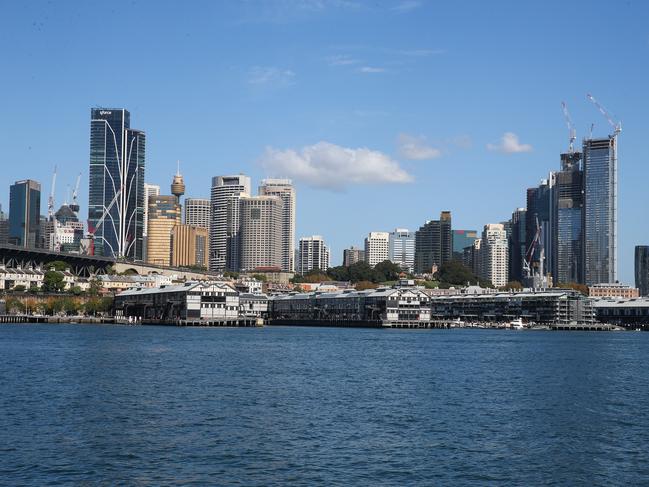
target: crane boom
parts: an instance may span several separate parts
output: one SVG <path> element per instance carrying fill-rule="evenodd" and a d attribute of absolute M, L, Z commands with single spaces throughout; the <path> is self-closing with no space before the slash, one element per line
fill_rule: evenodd
<path fill-rule="evenodd" d="M 54 212 L 55 201 L 54 198 L 55 192 L 55 188 L 57 173 L 57 167 L 55 164 L 54 171 L 52 181 L 51 190 L 50 194 L 48 198 L 48 216 L 51 221 L 55 213 Z"/>
<path fill-rule="evenodd" d="M 593 103 L 597 107 L 600 112 L 607 120 L 609 124 L 613 127 L 614 131 L 613 137 L 617 136 L 622 130 L 621 122 L 615 122 L 610 114 L 591 94 L 587 94 L 587 99 Z"/>
<path fill-rule="evenodd" d="M 564 116 L 567 126 L 569 130 L 569 152 L 571 155 L 574 151 L 574 143 L 576 139 L 576 131 L 565 102 L 562 102 L 561 104 Z"/>

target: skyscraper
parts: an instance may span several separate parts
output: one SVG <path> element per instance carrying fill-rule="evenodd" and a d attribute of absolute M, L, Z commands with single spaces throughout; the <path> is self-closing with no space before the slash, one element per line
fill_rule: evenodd
<path fill-rule="evenodd" d="M 9 221 L 6 214 L 2 210 L 0 204 L 0 245 L 8 243 L 9 233 Z"/>
<path fill-rule="evenodd" d="M 415 234 L 415 273 L 419 274 L 430 273 L 435 266 L 439 266 L 451 260 L 452 256 L 452 236 L 451 211 L 443 211 L 440 215 L 440 219 L 426 222 Z"/>
<path fill-rule="evenodd" d="M 240 237 L 240 271 L 252 271 L 259 267 L 269 267 L 281 269 L 283 261 L 282 233 L 283 229 L 283 207 L 282 200 L 276 196 L 239 196 Z"/>
<path fill-rule="evenodd" d="M 299 243 L 299 259 L 297 272 L 303 275 L 313 270 L 317 270 L 326 271 L 330 265 L 330 259 L 329 250 L 322 237 L 317 235 L 313 236 L 300 238 Z"/>
<path fill-rule="evenodd" d="M 617 279 L 617 136 L 612 136 L 605 138 L 583 140 L 583 148 L 584 207 L 583 218 L 584 245 L 583 254 L 583 264 L 585 284 L 590 285 L 601 283 L 614 283 Z"/>
<path fill-rule="evenodd" d="M 145 132 L 130 128 L 130 113 L 124 109 L 91 108 L 89 196 L 88 223 L 90 233 L 94 233 L 94 244 L 95 254 L 133 260 L 143 260 L 144 208 Z"/>
<path fill-rule="evenodd" d="M 478 232 L 475 230 L 452 230 L 452 238 L 453 258 L 461 261 L 462 259 L 464 249 L 472 246 L 474 241 L 478 238 Z"/>
<path fill-rule="evenodd" d="M 185 210 L 184 214 L 185 218 L 185 224 L 192 225 L 207 229 L 209 232 L 210 220 L 210 200 L 201 198 L 188 198 L 185 199 Z"/>
<path fill-rule="evenodd" d="M 509 281 L 515 281 L 522 282 L 523 278 L 523 262 L 525 257 L 526 251 L 525 243 L 526 239 L 526 209 L 519 208 L 512 213 L 510 228 L 511 228 L 509 243 Z"/>
<path fill-rule="evenodd" d="M 9 236 L 9 243 L 20 246 L 31 248 L 35 248 L 40 241 L 40 208 L 41 188 L 40 183 L 33 180 L 21 180 L 10 186 Z"/>
<path fill-rule="evenodd" d="M 148 222 L 147 251 L 147 262 L 154 265 L 169 266 L 171 261 L 171 237 L 174 226 L 181 224 L 181 210 L 176 196 L 166 195 L 159 195 L 149 197 L 148 208 L 149 213 Z"/>
<path fill-rule="evenodd" d="M 365 251 L 351 246 L 350 248 L 344 249 L 343 254 L 343 264 L 346 268 L 358 262 L 365 261 Z"/>
<path fill-rule="evenodd" d="M 389 234 L 389 253 L 388 257 L 390 261 L 398 265 L 403 269 L 411 273 L 414 267 L 415 253 L 415 239 L 414 234 L 407 229 L 396 229 Z"/>
<path fill-rule="evenodd" d="M 581 153 L 577 152 L 561 154 L 561 171 L 555 173 L 554 178 L 552 209 L 552 232 L 554 257 L 551 262 L 550 270 L 555 283 L 583 283 L 583 230 L 583 173 L 580 167 Z"/>
<path fill-rule="evenodd" d="M 641 245 L 635 247 L 635 285 L 639 290 L 641 296 L 649 296 L 649 246 Z"/>
<path fill-rule="evenodd" d="M 259 195 L 274 196 L 278 196 L 283 202 L 282 217 L 283 229 L 282 234 L 282 270 L 289 272 L 295 271 L 294 255 L 295 239 L 296 197 L 295 189 L 290 179 L 263 179 L 259 188 Z"/>
<path fill-rule="evenodd" d="M 171 231 L 171 265 L 177 267 L 196 267 L 207 268 L 208 246 L 208 231 L 206 228 L 185 224 L 176 224 Z"/>
<path fill-rule="evenodd" d="M 160 186 L 152 184 L 146 183 L 144 185 L 144 196 L 143 219 L 143 260 L 147 261 L 147 256 L 146 254 L 148 243 L 147 244 L 148 234 L 148 202 L 150 196 L 156 196 L 160 195 Z"/>
<path fill-rule="evenodd" d="M 540 240 L 537 244 L 531 257 L 531 265 L 533 273 L 540 272 L 541 261 L 543 260 L 543 275 L 545 275 L 549 269 L 553 269 L 553 247 L 552 216 L 553 194 L 554 176 L 551 172 L 549 179 L 543 179 L 539 186 L 527 189 L 527 203 L 525 217 L 525 229 L 526 233 L 525 248 L 530 249 L 538 231 L 540 232 Z M 543 259 L 540 257 L 543 253 Z"/>
<path fill-rule="evenodd" d="M 494 286 L 499 287 L 506 285 L 508 278 L 508 246 L 507 234 L 503 224 L 486 224 L 484 228 L 481 241 L 480 255 L 482 260 L 482 278 L 490 281 Z"/>
<path fill-rule="evenodd" d="M 244 175 L 234 175 L 232 176 L 217 176 L 212 178 L 211 199 L 210 248 L 209 266 L 210 270 L 221 272 L 234 266 L 227 264 L 228 248 L 228 240 L 233 245 L 239 240 L 238 201 L 231 202 L 230 199 L 250 196 L 251 181 L 249 177 Z M 231 254 L 238 254 L 238 251 L 231 251 Z M 237 221 L 233 222 L 235 216 Z M 230 219 L 227 218 L 230 213 Z"/>
<path fill-rule="evenodd" d="M 372 267 L 381 262 L 389 260 L 389 232 L 370 232 L 365 239 L 365 258 L 367 263 Z"/>

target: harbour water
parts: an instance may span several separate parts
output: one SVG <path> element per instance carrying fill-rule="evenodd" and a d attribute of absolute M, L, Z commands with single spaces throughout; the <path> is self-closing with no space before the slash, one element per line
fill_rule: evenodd
<path fill-rule="evenodd" d="M 237 329 L 215 328 L 131 327 L 114 325 L 0 325 L 0 485 L 120 484 L 125 485 L 452 485 L 636 485 L 648 482 L 649 402 L 648 333 L 616 333 L 473 330 L 392 330 L 279 327 Z"/>

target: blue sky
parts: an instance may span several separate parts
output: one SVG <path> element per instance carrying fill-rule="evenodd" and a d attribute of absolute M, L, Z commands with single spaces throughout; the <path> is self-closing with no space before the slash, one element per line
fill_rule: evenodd
<path fill-rule="evenodd" d="M 584 96 L 590 92 L 624 123 L 619 142 L 619 242 L 620 280 L 633 282 L 633 246 L 649 243 L 646 190 L 649 172 L 645 143 L 649 132 L 649 3 L 639 2 L 431 2 L 412 0 L 381 2 L 307 0 L 232 2 L 3 2 L 0 8 L 0 36 L 2 104 L 4 115 L 0 120 L 2 206 L 8 207 L 8 186 L 17 179 L 37 178 L 48 194 L 53 166 L 58 165 L 57 199 L 61 203 L 80 170 L 83 174 L 80 200 L 85 216 L 89 136 L 89 112 L 91 106 L 124 107 L 131 111 L 132 127 L 147 131 L 147 180 L 167 189 L 179 158 L 189 197 L 209 196 L 210 176 L 241 172 L 251 175 L 255 187 L 263 176 L 293 176 L 298 190 L 297 236 L 322 234 L 332 248 L 333 263 L 339 263 L 344 247 L 361 244 L 366 232 L 404 227 L 415 229 L 444 210 L 452 210 L 454 228 L 479 229 L 486 223 L 507 220 L 514 209 L 525 204 L 525 190 L 559 166 L 559 153 L 568 146 L 568 134 L 559 103 L 566 100 L 581 139 L 595 122 L 594 135 L 607 135 L 611 128 Z"/>

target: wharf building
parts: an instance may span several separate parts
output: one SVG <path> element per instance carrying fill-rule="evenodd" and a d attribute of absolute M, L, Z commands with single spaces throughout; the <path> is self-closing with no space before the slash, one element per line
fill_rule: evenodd
<path fill-rule="evenodd" d="M 425 223 L 415 234 L 415 256 L 414 269 L 416 274 L 425 274 L 433 272 L 436 267 L 438 267 L 451 260 L 452 256 L 452 242 L 451 211 L 442 211 L 439 220 L 432 220 Z"/>
<path fill-rule="evenodd" d="M 415 239 L 414 234 L 407 229 L 402 229 L 398 228 L 389 234 L 389 253 L 388 257 L 391 262 L 398 265 L 404 270 L 408 272 L 412 272 L 414 268 L 415 252 Z"/>
<path fill-rule="evenodd" d="M 429 326 L 430 318 L 430 299 L 426 293 L 414 287 L 396 287 L 362 291 L 348 290 L 332 293 L 295 293 L 270 297 L 268 308 L 270 324 L 289 325 L 354 327 L 387 327 L 424 328 Z"/>
<path fill-rule="evenodd" d="M 316 236 L 304 237 L 300 238 L 299 243 L 298 273 L 304 275 L 311 271 L 316 270 L 326 271 L 330 266 L 330 253 L 322 236 L 314 235 Z"/>
<path fill-rule="evenodd" d="M 15 182 L 10 188 L 10 203 L 8 233 L 8 243 L 19 246 L 29 248 L 36 248 L 40 241 L 40 217 L 41 195 L 41 185 L 36 181 L 28 179 Z"/>
<path fill-rule="evenodd" d="M 506 323 L 521 317 L 525 322 L 541 325 L 568 325 L 572 323 L 587 325 L 595 322 L 592 300 L 573 290 L 560 290 L 536 291 L 527 291 L 514 293 L 510 292 L 479 294 L 462 294 L 439 296 L 432 296 L 431 301 L 431 320 L 446 322 L 453 320 L 460 320 L 471 323 Z"/>
<path fill-rule="evenodd" d="M 617 325 L 629 328 L 638 329 L 649 330 L 649 298 L 645 297 L 639 298 L 607 298 L 597 299 L 593 301 L 593 307 L 595 311 L 596 317 L 599 322 Z"/>
<path fill-rule="evenodd" d="M 358 262 L 364 261 L 366 260 L 365 255 L 365 250 L 356 248 L 353 245 L 349 248 L 343 250 L 343 266 L 348 267 Z"/>
<path fill-rule="evenodd" d="M 389 260 L 389 242 L 390 236 L 388 232 L 370 232 L 365 239 L 364 248 L 365 246 L 365 261 L 372 267 L 381 262 Z"/>
<path fill-rule="evenodd" d="M 186 224 L 203 228 L 209 231 L 210 225 L 210 200 L 205 198 L 192 198 L 186 197 L 184 203 L 184 223 Z"/>
<path fill-rule="evenodd" d="M 240 271 L 249 272 L 261 267 L 282 269 L 283 259 L 283 245 L 282 232 L 284 227 L 283 222 L 283 207 L 282 200 L 276 196 L 264 196 L 248 197 L 240 196 L 239 201 L 240 235 Z"/>
<path fill-rule="evenodd" d="M 249 197 L 251 193 L 251 182 L 250 177 L 243 175 L 233 175 L 231 176 L 217 176 L 212 178 L 211 196 L 210 235 L 210 243 L 209 267 L 210 271 L 222 272 L 226 270 L 238 271 L 240 266 L 237 261 L 240 254 L 240 246 L 239 197 Z"/>
<path fill-rule="evenodd" d="M 139 261 L 143 260 L 144 207 L 146 203 L 144 197 L 145 153 L 145 132 L 130 128 L 130 113 L 124 109 L 91 108 L 88 230 L 94 237 L 94 254 L 104 256 Z"/>
<path fill-rule="evenodd" d="M 649 296 L 649 246 L 643 245 L 635 246 L 635 285 L 639 290 L 641 296 Z"/>
<path fill-rule="evenodd" d="M 290 179 L 263 179 L 257 193 L 261 196 L 278 196 L 282 201 L 282 271 L 287 272 L 294 272 L 296 264 L 294 260 L 295 240 L 296 208 L 296 194 L 295 189 Z"/>
<path fill-rule="evenodd" d="M 180 285 L 165 285 L 154 288 L 142 287 L 130 289 L 116 295 L 114 299 L 114 313 L 116 317 L 135 317 L 140 318 L 144 321 L 161 322 L 173 322 L 179 320 L 236 320 L 240 314 L 240 307 L 239 293 L 226 282 L 210 282 L 206 283 L 188 282 Z"/>

